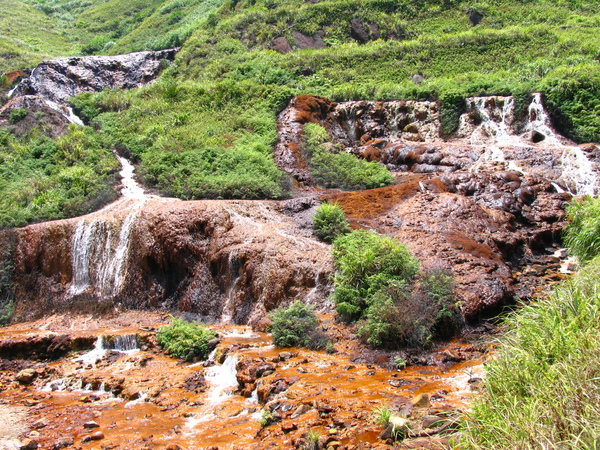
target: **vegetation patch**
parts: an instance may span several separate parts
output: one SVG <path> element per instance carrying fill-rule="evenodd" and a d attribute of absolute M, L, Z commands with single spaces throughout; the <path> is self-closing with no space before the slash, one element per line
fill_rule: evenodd
<path fill-rule="evenodd" d="M 333 254 L 336 268 L 334 297 L 338 314 L 345 321 L 359 321 L 359 336 L 372 346 L 393 348 L 406 347 L 426 347 L 436 338 L 447 338 L 455 335 L 463 326 L 459 305 L 455 302 L 453 277 L 450 272 L 437 268 L 419 272 L 419 263 L 403 245 L 392 238 L 368 231 L 355 231 L 334 241 Z"/>
<path fill-rule="evenodd" d="M 313 222 L 314 234 L 320 239 L 328 243 L 332 243 L 336 238 L 351 231 L 349 224 L 344 211 L 339 204 L 333 203 L 323 202 L 317 209 L 313 218 Z"/>
<path fill-rule="evenodd" d="M 473 403 L 473 411 L 464 425 L 461 448 L 470 449 L 509 448 L 536 448 L 542 443 L 549 448 L 573 449 L 592 449 L 597 447 L 600 430 L 600 308 L 600 293 L 597 288 L 600 277 L 600 261 L 598 241 L 598 199 L 587 198 L 580 202 L 574 201 L 569 208 L 570 225 L 567 230 L 566 241 L 575 255 L 587 263 L 578 274 L 560 284 L 551 294 L 533 304 L 524 306 L 506 319 L 507 330 L 499 340 L 495 359 L 486 365 L 485 390 Z"/>
<path fill-rule="evenodd" d="M 336 188 L 346 190 L 359 190 L 381 187 L 391 184 L 394 179 L 386 167 L 375 161 L 370 162 L 343 151 L 337 146 L 329 142 L 327 146 L 323 145 L 330 140 L 329 136 L 322 126 L 313 123 L 309 123 L 304 126 L 304 131 L 301 145 L 304 157 L 307 159 L 313 175 L 318 186 L 324 188 Z"/>
<path fill-rule="evenodd" d="M 297 300 L 288 307 L 282 307 L 274 310 L 268 315 L 271 322 L 270 331 L 272 334 L 274 344 L 278 347 L 305 347 L 314 350 L 324 350 L 333 351 L 333 346 L 326 333 L 319 328 L 319 320 L 313 309 L 309 306 Z"/>
<path fill-rule="evenodd" d="M 208 344 L 211 340 L 216 338 L 217 336 L 214 332 L 204 326 L 179 319 L 173 318 L 172 324 L 162 328 L 157 334 L 157 338 L 159 343 L 167 353 L 175 357 L 181 358 L 190 361 L 198 358 L 203 360 L 207 358 L 210 350 Z"/>

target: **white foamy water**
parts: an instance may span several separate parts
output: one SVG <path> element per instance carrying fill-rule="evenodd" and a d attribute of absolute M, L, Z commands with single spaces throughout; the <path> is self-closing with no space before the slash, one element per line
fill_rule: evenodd
<path fill-rule="evenodd" d="M 73 123 L 80 126 L 85 126 L 82 120 L 78 116 L 74 114 L 72 108 L 62 105 L 48 99 L 44 99 L 47 105 L 56 111 L 60 113 L 69 120 L 69 122 Z"/>
<path fill-rule="evenodd" d="M 123 169 L 119 172 L 122 178 L 122 186 L 121 193 L 123 197 L 128 198 L 140 199 L 141 200 L 146 197 L 143 189 L 137 182 L 134 177 L 135 168 L 130 161 L 123 157 L 118 155 L 115 155 L 121 164 Z"/>

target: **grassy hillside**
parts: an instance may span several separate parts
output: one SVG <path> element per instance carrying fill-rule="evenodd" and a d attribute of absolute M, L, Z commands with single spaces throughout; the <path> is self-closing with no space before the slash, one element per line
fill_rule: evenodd
<path fill-rule="evenodd" d="M 0 72 L 33 67 L 42 60 L 61 56 L 95 54 L 117 54 L 145 50 L 155 50 L 180 46 L 197 26 L 199 21 L 221 4 L 222 0 L 47 0 L 0 0 Z"/>
<path fill-rule="evenodd" d="M 94 0 L 83 3 L 47 0 L 36 4 L 54 20 L 72 24 L 64 32 L 84 52 L 114 53 L 184 44 L 175 64 L 155 84 L 133 92 L 106 92 L 95 96 L 85 95 L 73 101 L 104 149 L 118 148 L 129 153 L 138 164 L 144 182 L 165 194 L 186 198 L 280 198 L 286 196 L 291 181 L 275 167 L 271 153 L 276 140 L 276 115 L 294 95 L 305 94 L 323 95 L 339 101 L 358 99 L 427 99 L 441 102 L 444 132 L 454 132 L 467 95 L 512 94 L 524 100 L 530 92 L 541 91 L 560 131 L 579 141 L 600 141 L 600 33 L 600 11 L 595 0 L 550 0 L 542 1 L 500 0 L 481 2 L 454 0 L 429 0 L 418 2 L 403 0 L 325 0 L 315 3 L 298 0 L 188 0 L 128 2 Z M 23 206 L 5 203 L 1 207 L 11 215 Z M 482 16 L 481 22 L 473 27 L 468 14 L 475 12 Z M 418 84 L 411 81 L 414 74 L 420 74 L 426 80 Z M 271 49 L 276 45 L 287 53 Z"/>

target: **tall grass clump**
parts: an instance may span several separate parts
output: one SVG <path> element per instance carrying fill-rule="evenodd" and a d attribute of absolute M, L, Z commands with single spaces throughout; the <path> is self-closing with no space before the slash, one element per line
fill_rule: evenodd
<path fill-rule="evenodd" d="M 600 435 L 600 334 L 600 291 L 597 286 L 600 276 L 600 258 L 596 257 L 573 279 L 564 283 L 546 298 L 523 308 L 507 319 L 508 332 L 500 339 L 496 357 L 488 366 L 484 393 L 473 402 L 473 411 L 466 421 L 460 449 L 597 449 Z"/>
<path fill-rule="evenodd" d="M 570 224 L 565 233 L 564 240 L 565 244 L 576 257 L 583 263 L 590 260 L 600 252 L 600 199 L 587 196 L 580 200 L 575 200 L 568 205 L 567 212 L 567 216 L 570 221 Z"/>

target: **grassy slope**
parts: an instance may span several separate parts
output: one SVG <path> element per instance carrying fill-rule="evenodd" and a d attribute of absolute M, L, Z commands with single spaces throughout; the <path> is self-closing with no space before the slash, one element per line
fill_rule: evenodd
<path fill-rule="evenodd" d="M 202 18 L 221 4 L 224 0 L 93 0 L 83 1 L 61 0 L 0 0 L 0 72 L 33 67 L 42 60 L 59 56 L 89 54 L 116 54 L 136 51 L 168 48 L 181 45 Z"/>
<path fill-rule="evenodd" d="M 271 153 L 276 137 L 276 115 L 292 97 L 301 93 L 323 95 L 338 100 L 365 99 L 432 99 L 441 101 L 444 131 L 453 132 L 467 95 L 487 94 L 525 94 L 541 90 L 563 130 L 581 141 L 600 140 L 600 69 L 598 61 L 600 13 L 594 0 L 536 1 L 499 0 L 476 4 L 458 0 L 429 0 L 421 2 L 390 0 L 325 0 L 315 3 L 293 0 L 274 1 L 266 0 L 177 0 L 145 3 L 146 8 L 136 12 L 137 2 L 99 1 L 77 13 L 77 26 L 67 32 L 87 34 L 88 50 L 94 45 L 90 37 L 94 34 L 103 51 L 111 53 L 160 46 L 156 39 L 181 39 L 191 33 L 174 66 L 167 70 L 158 82 L 135 92 L 109 92 L 76 100 L 103 147 L 127 149 L 138 163 L 143 180 L 165 194 L 187 198 L 217 197 L 278 198 L 286 195 L 286 177 L 275 167 Z M 268 49 L 273 38 L 283 36 L 294 46 L 294 31 L 310 35 L 322 30 L 328 47 L 320 50 L 297 50 L 285 55 Z M 349 21 L 356 18 L 379 27 L 381 38 L 361 45 L 351 36 Z M 474 6 L 486 16 L 481 24 L 471 28 L 465 10 Z M 112 6 L 122 15 L 127 18 L 116 25 L 107 18 Z M 427 81 L 417 85 L 410 80 L 414 73 L 423 74 Z M 20 205 L 4 204 L 5 211 L 19 211 Z M 45 0 L 54 4 L 64 4 L 66 0 Z M 50 15 L 65 18 L 60 9 Z"/>
<path fill-rule="evenodd" d="M 10 1 L 2 0 L 0 4 L 0 72 L 15 69 L 28 68 L 39 60 L 64 54 L 72 53 L 72 46 L 62 34 L 56 22 L 31 5 L 19 0 Z"/>
<path fill-rule="evenodd" d="M 460 448 L 469 449 L 597 449 L 600 429 L 600 293 L 597 288 L 600 275 L 600 259 L 596 258 L 571 281 L 564 283 L 548 298 L 521 309 L 506 321 L 510 330 L 500 338 L 496 359 L 487 365 L 487 377 L 483 394 L 475 400 L 472 413 L 466 423 Z"/>

